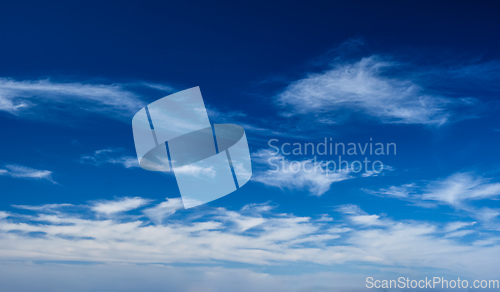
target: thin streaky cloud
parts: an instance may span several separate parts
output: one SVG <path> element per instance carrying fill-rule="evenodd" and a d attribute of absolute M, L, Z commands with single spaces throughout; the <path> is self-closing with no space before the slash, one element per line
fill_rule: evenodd
<path fill-rule="evenodd" d="M 427 208 L 435 208 L 439 206 L 449 206 L 459 212 L 464 212 L 469 216 L 479 221 L 486 226 L 495 229 L 500 226 L 500 222 L 497 222 L 500 215 L 500 209 L 496 209 L 485 207 L 477 207 L 472 203 L 479 201 L 496 200 L 500 195 L 500 183 L 471 172 L 459 172 L 446 177 L 448 178 L 422 183 L 413 183 L 376 190 L 363 190 L 367 193 L 380 196 L 396 198 L 410 202 L 417 206 Z"/>
<path fill-rule="evenodd" d="M 132 168 L 139 167 L 138 161 L 136 157 L 121 154 L 124 149 L 106 148 L 104 149 L 96 150 L 93 154 L 89 155 L 82 155 L 79 160 L 80 163 L 85 164 L 91 164 L 97 166 L 105 164 L 110 164 L 121 165 L 126 168 Z"/>
<path fill-rule="evenodd" d="M 9 78 L 0 78 L 0 111 L 4 111 L 20 117 L 40 118 L 37 116 L 43 116 L 46 111 L 58 111 L 62 107 L 66 108 L 74 113 L 81 114 L 88 112 L 96 113 L 119 120 L 130 118 L 141 108 L 147 103 L 143 101 L 143 96 L 136 91 L 137 88 L 151 88 L 163 92 L 160 97 L 166 93 L 172 92 L 173 88 L 167 85 L 148 83 L 147 82 L 103 84 L 79 82 L 59 82 L 48 79 L 36 80 L 17 80 Z"/>
<path fill-rule="evenodd" d="M 338 64 L 324 72 L 308 74 L 305 78 L 291 82 L 276 98 L 278 103 L 283 107 L 285 116 L 314 114 L 319 115 L 318 120 L 324 123 L 340 123 L 346 118 L 346 112 L 350 113 L 359 112 L 377 119 L 383 123 L 416 124 L 439 126 L 449 122 L 457 116 L 456 107 L 468 107 L 474 104 L 476 100 L 469 98 L 451 98 L 426 92 L 418 83 L 412 80 L 386 76 L 385 71 L 398 66 L 396 62 L 387 61 L 377 56 L 372 56 L 348 63 Z"/>
<path fill-rule="evenodd" d="M 12 207 L 26 210 L 42 212 L 58 212 L 63 208 L 68 207 L 72 207 L 75 205 L 69 204 L 46 204 L 44 205 L 35 206 L 27 205 L 12 205 Z"/>
<path fill-rule="evenodd" d="M 470 173 L 456 173 L 447 178 L 446 179 L 434 182 L 428 186 L 426 192 L 422 194 L 421 199 L 426 200 L 433 201 L 450 205 L 459 208 L 468 201 L 490 199 L 500 195 L 500 183 L 494 182 L 489 179 Z"/>
<path fill-rule="evenodd" d="M 54 184 L 59 184 L 53 180 L 52 175 L 52 171 L 46 170 L 40 170 L 25 166 L 12 164 L 13 165 L 6 165 L 5 168 L 7 169 L 0 169 L 0 176 L 8 176 L 13 178 L 22 179 L 26 179 L 45 180 L 49 181 Z"/>
<path fill-rule="evenodd" d="M 451 222 L 447 224 L 445 228 L 444 227 L 445 232 L 452 232 L 465 228 L 472 226 L 476 224 L 476 222 L 463 222 L 457 221 L 459 222 Z"/>

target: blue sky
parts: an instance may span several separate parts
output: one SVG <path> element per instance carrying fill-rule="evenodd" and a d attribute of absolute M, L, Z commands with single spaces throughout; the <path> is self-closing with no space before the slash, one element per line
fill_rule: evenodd
<path fill-rule="evenodd" d="M 499 159 L 500 128 L 498 96 L 500 89 L 500 41 L 494 36 L 499 27 L 493 3 L 417 2 L 255 2 L 244 4 L 225 2 L 86 2 L 4 3 L 0 12 L 0 137 L 0 280 L 9 291 L 106 291 L 166 291 L 256 291 L 363 291 L 366 276 L 383 278 L 441 276 L 487 279 L 498 278 L 500 247 L 500 188 Z M 183 209 L 174 175 L 150 172 L 137 167 L 131 120 L 140 108 L 162 97 L 199 85 L 212 123 L 233 123 L 245 128 L 252 157 L 253 179 L 237 192 L 193 209 Z M 315 155 L 285 155 L 268 146 L 271 138 L 279 148 L 285 143 L 322 143 L 326 137 L 335 143 L 396 143 L 396 155 L 343 155 L 344 160 L 381 160 L 385 166 L 382 172 L 274 172 L 269 158 L 285 167 L 308 164 Z M 317 160 L 339 160 L 338 155 L 317 156 Z"/>

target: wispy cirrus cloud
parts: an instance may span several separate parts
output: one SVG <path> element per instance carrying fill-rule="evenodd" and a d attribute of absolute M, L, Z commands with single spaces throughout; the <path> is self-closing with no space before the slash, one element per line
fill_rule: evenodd
<path fill-rule="evenodd" d="M 440 180 L 432 183 L 427 186 L 427 190 L 421 195 L 421 199 L 431 201 L 447 204 L 456 207 L 460 208 L 469 201 L 473 201 L 493 198 L 500 195 L 500 183 L 491 180 L 471 173 L 456 173 L 443 180 Z"/>
<path fill-rule="evenodd" d="M 37 114 L 40 115 L 45 111 L 49 110 L 53 111 L 72 112 L 72 114 L 81 114 L 87 112 L 97 113 L 117 119 L 122 119 L 125 117 L 132 117 L 145 103 L 135 89 L 140 88 L 149 88 L 165 92 L 172 92 L 173 90 L 170 86 L 143 82 L 137 83 L 124 83 L 106 84 L 75 82 L 57 82 L 49 79 L 33 80 L 17 80 L 9 78 L 0 78 L 0 111 L 8 112 L 17 116 L 27 116 L 35 118 Z"/>
<path fill-rule="evenodd" d="M 370 190 L 366 190 L 368 193 L 405 199 L 426 201 L 430 203 L 439 204 L 443 204 L 458 208 L 462 208 L 472 201 L 475 201 L 494 198 L 500 195 L 500 183 L 496 182 L 491 179 L 485 178 L 474 173 L 468 172 L 464 173 L 460 172 L 452 175 L 444 179 L 434 181 L 423 184 L 412 183 L 399 186 L 392 186 L 388 188 L 383 188 L 376 191 Z"/>
<path fill-rule="evenodd" d="M 52 177 L 52 171 L 46 170 L 40 170 L 24 166 L 18 165 L 6 165 L 5 168 L 7 169 L 0 169 L 0 176 L 9 176 L 13 178 L 24 179 L 29 179 L 46 180 L 51 182 L 57 184 Z"/>
<path fill-rule="evenodd" d="M 20 209 L 41 212 L 57 212 L 61 209 L 67 207 L 71 207 L 74 205 L 70 204 L 47 204 L 43 205 L 39 205 L 35 206 L 27 205 L 13 205 L 13 207 Z"/>
<path fill-rule="evenodd" d="M 500 215 L 500 209 L 496 209 L 487 207 L 480 207 L 474 206 L 474 202 L 497 199 L 500 195 L 500 183 L 494 181 L 471 172 L 458 172 L 444 179 L 422 183 L 412 183 L 399 186 L 392 186 L 388 188 L 383 188 L 376 191 L 372 190 L 364 190 L 368 193 L 376 195 L 396 198 L 408 201 L 418 206 L 425 207 L 436 207 L 440 205 L 447 205 L 459 211 L 466 212 L 471 216 L 487 225 L 491 225 Z"/>
<path fill-rule="evenodd" d="M 383 188 L 376 191 L 371 190 L 367 189 L 362 189 L 366 192 L 374 195 L 378 195 L 386 197 L 403 198 L 408 198 L 413 191 L 414 191 L 416 187 L 416 183 L 412 183 L 410 184 L 406 184 L 399 186 L 391 186 L 388 188 Z"/>
<path fill-rule="evenodd" d="M 349 62 L 339 63 L 321 73 L 309 73 L 305 78 L 291 82 L 276 98 L 278 103 L 284 107 L 286 116 L 296 115 L 315 114 L 318 121 L 326 123 L 337 123 L 342 121 L 348 113 L 363 113 L 384 123 L 419 124 L 439 126 L 457 117 L 456 109 L 460 107 L 469 107 L 477 101 L 471 98 L 452 98 L 430 92 L 413 80 L 400 78 L 388 75 L 387 72 L 398 67 L 396 63 L 376 55 Z"/>
<path fill-rule="evenodd" d="M 121 165 L 126 168 L 130 168 L 139 167 L 139 164 L 137 158 L 133 156 L 122 155 L 123 150 L 121 149 L 108 148 L 104 149 L 97 150 L 91 155 L 82 155 L 79 160 L 80 163 L 89 164 L 96 165 L 94 166 L 99 166 L 103 164 L 112 164 Z"/>

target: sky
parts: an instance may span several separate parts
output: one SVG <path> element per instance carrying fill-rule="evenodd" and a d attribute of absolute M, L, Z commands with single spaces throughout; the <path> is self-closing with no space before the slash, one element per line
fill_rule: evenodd
<path fill-rule="evenodd" d="M 367 291 L 365 278 L 383 279 L 439 277 L 478 280 L 499 279 L 500 231 L 500 127 L 498 95 L 500 91 L 500 43 L 496 35 L 499 24 L 494 1 L 382 1 L 283 1 L 221 2 L 89 1 L 17 2 L 3 3 L 0 12 L 0 278 L 4 291 L 296 291 Z M 132 131 L 132 116 L 144 106 L 163 97 L 199 85 L 211 124 L 237 124 L 245 129 L 252 159 L 253 175 L 251 181 L 233 193 L 203 205 L 185 210 L 174 174 L 146 171 L 138 166 Z M 345 152 L 322 154 L 320 143 L 345 145 Z M 351 166 L 358 160 L 360 168 L 332 169 L 340 160 Z"/>

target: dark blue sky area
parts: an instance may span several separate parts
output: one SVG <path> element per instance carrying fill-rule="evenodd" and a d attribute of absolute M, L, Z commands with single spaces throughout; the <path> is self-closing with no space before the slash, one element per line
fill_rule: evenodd
<path fill-rule="evenodd" d="M 37 2 L 12 1 L 3 3 L 0 15 L 2 57 L 0 61 L 0 76 L 78 75 L 88 78 L 113 78 L 132 79 L 141 78 L 157 82 L 178 82 L 188 87 L 194 84 L 206 87 L 237 87 L 248 86 L 248 80 L 258 80 L 267 75 L 296 69 L 304 64 L 304 60 L 315 58 L 350 38 L 364 37 L 374 50 L 383 52 L 413 49 L 439 50 L 441 55 L 450 52 L 480 54 L 486 58 L 498 58 L 499 52 L 497 9 L 494 1 L 382 1 L 285 1 L 240 3 L 236 1 L 214 2 L 167 1 L 161 2 L 115 1 L 98 2 L 80 1 L 43 3 Z"/>

